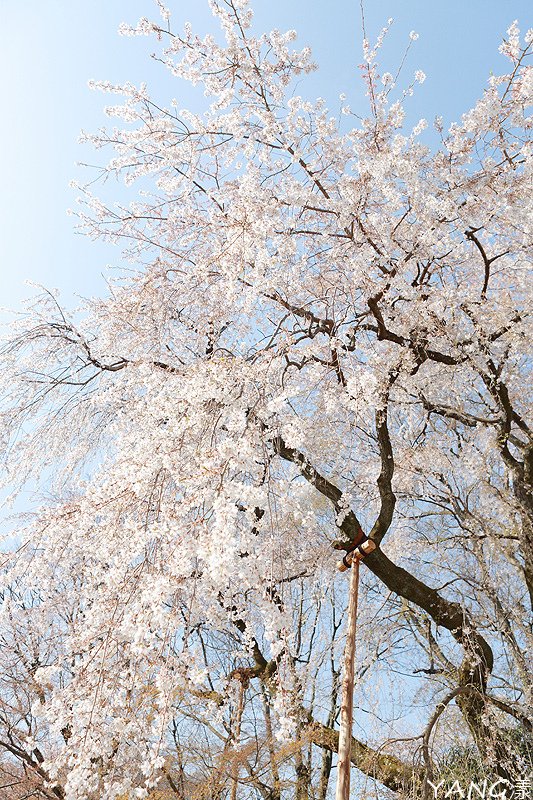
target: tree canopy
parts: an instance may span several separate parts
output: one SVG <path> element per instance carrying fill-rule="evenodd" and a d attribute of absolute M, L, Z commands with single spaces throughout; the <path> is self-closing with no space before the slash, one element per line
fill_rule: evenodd
<path fill-rule="evenodd" d="M 15 495 L 26 487 L 42 486 L 43 498 L 16 522 L 2 574 L 0 729 L 5 769 L 34 782 L 41 797 L 77 800 L 146 797 L 326 800 L 337 743 L 338 686 L 347 580 L 336 571 L 337 548 L 365 531 L 379 547 L 363 561 L 356 701 L 360 716 L 351 759 L 365 787 L 418 796 L 439 775 L 439 760 L 451 745 L 472 753 L 481 771 L 512 782 L 527 771 L 531 718 L 531 605 L 533 598 L 533 531 L 530 331 L 532 170 L 528 109 L 533 93 L 530 31 L 523 45 L 515 22 L 500 49 L 510 63 L 506 75 L 491 76 L 478 103 L 448 130 L 436 119 L 439 144 L 432 148 L 420 141 L 426 122 L 404 130 L 404 103 L 423 73 L 404 89 L 377 65 L 379 47 L 365 41 L 362 70 L 370 110 L 361 119 L 347 107 L 339 121 L 320 100 L 312 103 L 295 94 L 295 81 L 313 69 L 309 49 L 293 50 L 294 31 L 255 35 L 248 0 L 209 0 L 224 37 L 174 31 L 160 2 L 161 20 L 122 28 L 125 35 L 156 35 L 161 63 L 176 77 L 202 85 L 209 100 L 200 115 L 152 100 L 145 86 L 97 84 L 121 99 L 107 110 L 117 124 L 86 138 L 112 155 L 98 177 L 116 176 L 137 189 L 129 204 L 108 204 L 83 187 L 78 222 L 87 235 L 121 244 L 131 265 L 109 284 L 108 294 L 71 313 L 45 291 L 16 322 L 2 351 L 3 389 L 1 411 L 7 481 Z"/>

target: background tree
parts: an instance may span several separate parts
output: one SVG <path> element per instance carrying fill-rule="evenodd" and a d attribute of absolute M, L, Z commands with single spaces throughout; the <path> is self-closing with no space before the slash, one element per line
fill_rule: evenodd
<path fill-rule="evenodd" d="M 362 526 L 379 546 L 365 561 L 361 598 L 358 699 L 365 722 L 353 742 L 352 759 L 363 784 L 418 795 L 436 775 L 434 753 L 451 745 L 440 736 L 452 719 L 457 745 L 474 748 L 482 768 L 510 781 L 525 772 L 531 726 L 530 611 L 533 590 L 529 330 L 531 166 L 526 107 L 531 98 L 531 31 L 522 47 L 516 23 L 502 46 L 510 72 L 491 79 L 479 103 L 446 133 L 437 119 L 441 143 L 433 152 L 418 140 L 426 122 L 403 132 L 403 95 L 391 74 L 378 72 L 375 49 L 365 40 L 363 70 L 371 112 L 352 127 L 349 107 L 340 123 L 323 106 L 294 95 L 294 79 L 313 69 L 308 50 L 293 51 L 294 32 L 253 35 L 250 5 L 242 0 L 211 0 L 225 41 L 173 31 L 163 5 L 159 24 L 144 20 L 124 34 L 153 34 L 165 44 L 160 60 L 177 77 L 202 84 L 212 103 L 202 116 L 155 102 L 144 87 L 97 85 L 124 100 L 107 111 L 124 125 L 86 138 L 115 152 L 99 177 L 120 176 L 140 190 L 128 207 L 108 204 L 82 189 L 80 224 L 89 235 L 123 244 L 132 268 L 109 285 L 109 294 L 71 315 L 45 292 L 15 327 L 4 349 L 3 432 L 8 480 L 17 490 L 39 479 L 50 495 L 16 530 L 17 543 L 4 568 L 1 745 L 49 798 L 153 797 L 326 799 L 336 747 L 337 693 L 345 582 L 336 572 L 332 540 L 352 540 Z"/>

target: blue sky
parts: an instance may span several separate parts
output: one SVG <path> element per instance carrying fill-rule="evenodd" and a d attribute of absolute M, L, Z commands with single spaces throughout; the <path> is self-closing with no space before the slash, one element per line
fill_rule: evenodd
<path fill-rule="evenodd" d="M 201 110 L 203 97 L 185 84 L 169 77 L 163 68 L 148 57 L 158 47 L 154 39 L 118 37 L 117 30 L 120 21 L 135 22 L 141 15 L 156 18 L 155 2 L 147 0 L 0 0 L 0 43 L 2 123 L 0 127 L 0 165 L 3 182 L 0 204 L 0 227 L 2 254 L 0 265 L 0 306 L 16 309 L 33 290 L 23 283 L 28 279 L 60 290 L 67 306 L 77 305 L 75 295 L 90 296 L 106 291 L 103 276 L 107 264 L 119 264 L 119 251 L 76 235 L 66 209 L 74 205 L 75 193 L 69 186 L 70 179 L 90 180 L 90 173 L 75 162 L 99 163 L 104 157 L 76 143 L 81 129 L 92 131 L 107 121 L 101 110 L 109 99 L 86 88 L 90 78 L 137 82 L 147 81 L 152 93 L 166 101 L 175 96 L 181 106 Z M 448 123 L 465 112 L 480 94 L 490 72 L 505 70 L 505 62 L 498 52 L 498 44 L 512 20 L 518 18 L 523 32 L 533 24 L 527 0 L 365 0 L 367 31 L 372 40 L 389 16 L 396 20 L 383 52 L 383 68 L 394 72 L 412 29 L 421 34 L 411 51 L 404 73 L 407 80 L 417 68 L 428 76 L 411 101 L 409 122 L 441 114 Z M 333 111 L 339 109 L 338 94 L 344 92 L 356 112 L 364 103 L 357 67 L 361 51 L 361 22 L 359 0 L 255 0 L 257 30 L 296 28 L 300 44 L 310 44 L 321 70 L 297 88 L 302 95 L 325 97 Z M 175 29 L 188 19 L 199 33 L 214 29 L 206 0 L 167 0 Z M 117 198 L 124 195 L 117 185 Z"/>

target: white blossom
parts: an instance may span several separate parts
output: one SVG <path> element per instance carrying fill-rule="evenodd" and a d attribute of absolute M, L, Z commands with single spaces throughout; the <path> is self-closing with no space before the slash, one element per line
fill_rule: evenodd
<path fill-rule="evenodd" d="M 362 565 L 358 658 L 361 694 L 378 720 L 393 707 L 396 719 L 363 731 L 361 768 L 391 788 L 382 766 L 397 756 L 371 747 L 384 728 L 389 741 L 410 738 L 401 772 L 420 744 L 411 731 L 415 704 L 419 736 L 446 692 L 471 687 L 493 700 L 491 646 L 501 716 L 508 702 L 520 721 L 531 698 L 527 662 L 528 472 L 531 389 L 531 148 L 526 108 L 533 84 L 514 22 L 501 49 L 513 64 L 446 133 L 438 116 L 439 142 L 432 150 L 417 138 L 428 127 L 425 118 L 406 130 L 404 101 L 413 92 L 413 83 L 392 102 L 393 72 L 381 73 L 376 60 L 392 19 L 373 45 L 364 40 L 362 71 L 369 111 L 360 122 L 344 102 L 342 126 L 320 98 L 313 103 L 294 89 L 314 67 L 309 48 L 294 49 L 295 31 L 255 34 L 248 0 L 210 1 L 221 36 L 169 31 L 167 8 L 158 0 L 160 19 L 121 27 L 121 34 L 155 36 L 161 64 L 173 78 L 200 85 L 206 98 L 201 114 L 153 100 L 146 86 L 90 80 L 90 87 L 115 96 L 107 108 L 113 127 L 81 136 L 101 154 L 109 151 L 101 176 L 123 179 L 127 200 L 109 201 L 103 189 L 76 186 L 78 229 L 92 238 L 123 246 L 126 269 L 112 272 L 107 293 L 68 312 L 55 294 L 42 289 L 15 322 L 1 352 L 0 436 L 5 454 L 5 485 L 12 500 L 39 494 L 34 509 L 16 518 L 4 547 L 0 617 L 4 662 L 0 674 L 11 750 L 43 781 L 57 781 L 66 800 L 103 800 L 153 796 L 176 765 L 176 739 L 206 742 L 202 759 L 229 780 L 221 753 L 246 776 L 269 774 L 269 747 L 295 758 L 294 742 L 309 743 L 336 710 L 331 704 L 340 655 L 346 586 L 330 544 L 371 530 L 384 553 Z M 458 697 L 445 711 L 463 742 L 485 734 Z M 253 768 L 247 760 L 251 741 L 261 741 Z M 239 696 L 245 706 L 237 742 Z M 427 697 L 433 709 L 422 719 Z"/>

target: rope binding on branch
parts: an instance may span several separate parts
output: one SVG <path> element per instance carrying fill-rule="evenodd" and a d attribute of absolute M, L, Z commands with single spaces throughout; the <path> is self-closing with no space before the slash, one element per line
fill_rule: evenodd
<path fill-rule="evenodd" d="M 342 560 L 338 562 L 337 567 L 339 571 L 344 572 L 350 568 L 355 559 L 361 560 L 367 555 L 377 548 L 374 541 L 367 536 L 360 527 L 354 539 L 347 541 L 337 540 L 333 541 L 332 546 L 334 549 L 347 551 Z"/>

